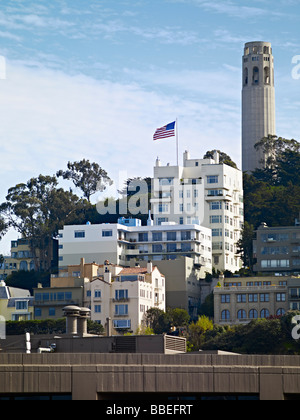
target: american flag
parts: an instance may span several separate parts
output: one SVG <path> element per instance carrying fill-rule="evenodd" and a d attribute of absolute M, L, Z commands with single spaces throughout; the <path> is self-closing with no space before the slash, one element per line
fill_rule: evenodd
<path fill-rule="evenodd" d="M 155 141 L 160 139 L 167 138 L 175 136 L 175 127 L 176 121 L 173 122 L 167 125 L 157 129 L 153 137 L 154 142 Z"/>

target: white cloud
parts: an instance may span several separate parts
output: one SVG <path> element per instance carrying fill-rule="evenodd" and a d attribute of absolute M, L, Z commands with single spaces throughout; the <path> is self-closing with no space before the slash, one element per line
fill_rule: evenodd
<path fill-rule="evenodd" d="M 199 151 L 199 139 L 210 144 L 218 142 L 214 147 L 220 147 L 232 138 L 238 147 L 239 137 L 239 107 L 220 103 L 206 95 L 197 99 L 184 100 L 179 96 L 154 93 L 134 84 L 123 85 L 106 81 L 98 81 L 81 75 L 71 77 L 61 72 L 39 67 L 30 68 L 19 63 L 7 62 L 7 79 L 1 82 L 0 112 L 2 116 L 0 135 L 2 139 L 2 164 L 0 168 L 1 186 L 4 190 L 16 182 L 25 181 L 31 176 L 37 176 L 40 172 L 52 174 L 66 164 L 68 160 L 75 160 L 85 157 L 99 162 L 112 176 L 116 176 L 119 169 L 126 169 L 135 175 L 151 175 L 153 163 L 158 153 L 170 160 L 169 150 L 172 145 L 170 141 L 153 144 L 152 138 L 155 128 L 179 117 L 182 139 L 182 148 L 189 148 L 197 155 L 205 152 L 205 144 Z M 190 79 L 187 89 L 195 85 L 199 74 L 174 74 L 170 78 L 170 83 L 179 83 L 181 78 Z M 201 82 L 204 90 L 205 82 Z"/>
<path fill-rule="evenodd" d="M 274 7 L 274 3 L 273 1 L 271 9 L 269 4 L 267 7 L 258 7 L 254 6 L 254 2 L 252 2 L 252 5 L 241 5 L 241 1 L 225 0 L 219 1 L 197 0 L 169 0 L 178 3 L 191 3 L 207 11 L 216 13 L 228 16 L 234 18 L 245 19 L 249 19 L 263 17 L 267 16 L 269 18 L 278 18 L 287 17 L 288 15 L 281 12 L 276 11 Z"/>

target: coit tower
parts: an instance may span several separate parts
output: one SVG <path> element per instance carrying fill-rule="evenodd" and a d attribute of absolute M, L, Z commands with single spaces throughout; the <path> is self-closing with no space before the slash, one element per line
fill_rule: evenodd
<path fill-rule="evenodd" d="M 242 102 L 242 167 L 243 171 L 250 172 L 258 168 L 260 169 L 265 167 L 267 156 L 261 151 L 255 151 L 254 145 L 264 137 L 276 134 L 275 109 L 274 61 L 271 44 L 266 42 L 250 42 L 245 45 L 243 60 L 243 79 Z"/>

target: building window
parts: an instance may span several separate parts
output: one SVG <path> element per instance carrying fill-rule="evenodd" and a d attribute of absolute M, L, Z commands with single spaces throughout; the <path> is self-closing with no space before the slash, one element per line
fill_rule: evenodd
<path fill-rule="evenodd" d="M 113 323 L 114 328 L 119 329 L 126 329 L 131 328 L 131 320 L 114 320 Z"/>
<path fill-rule="evenodd" d="M 113 231 L 111 230 L 103 230 L 102 233 L 102 237 L 112 237 L 113 235 Z"/>
<path fill-rule="evenodd" d="M 221 295 L 221 303 L 230 303 L 230 295 Z"/>
<path fill-rule="evenodd" d="M 41 308 L 37 308 L 37 306 L 34 311 L 35 315 L 35 317 L 41 317 L 42 315 L 42 313 Z"/>
<path fill-rule="evenodd" d="M 94 293 L 94 297 L 97 298 L 101 298 L 101 290 L 95 290 Z"/>
<path fill-rule="evenodd" d="M 270 313 L 268 309 L 263 309 L 261 312 L 261 317 L 262 319 L 266 319 L 270 317 Z"/>
<path fill-rule="evenodd" d="M 85 238 L 85 231 L 75 231 L 74 236 L 76 238 Z"/>
<path fill-rule="evenodd" d="M 249 303 L 254 303 L 258 302 L 258 295 L 256 294 L 249 294 Z"/>
<path fill-rule="evenodd" d="M 237 316 L 238 319 L 241 320 L 245 319 L 247 318 L 246 311 L 244 310 L 239 310 Z"/>
<path fill-rule="evenodd" d="M 237 297 L 237 302 L 240 303 L 246 303 L 247 299 L 247 295 L 245 294 L 238 294 Z"/>
<path fill-rule="evenodd" d="M 218 183 L 219 179 L 220 178 L 216 175 L 211 175 L 213 176 L 207 176 L 207 183 L 210 184 L 214 184 Z"/>
<path fill-rule="evenodd" d="M 258 319 L 258 314 L 257 310 L 253 309 L 251 310 L 250 310 L 249 314 L 249 318 L 253 320 L 254 319 Z"/>
<path fill-rule="evenodd" d="M 163 252 L 163 246 L 160 244 L 154 244 L 156 245 L 152 245 L 152 252 L 155 253 L 159 253 Z"/>
<path fill-rule="evenodd" d="M 162 232 L 153 232 L 152 237 L 153 242 L 161 242 L 162 240 Z"/>
<path fill-rule="evenodd" d="M 215 196 L 222 196 L 223 194 L 223 190 L 208 190 L 208 196 L 212 197 Z"/>
<path fill-rule="evenodd" d="M 101 305 L 95 305 L 94 310 L 95 308 L 95 313 L 101 313 Z"/>
<path fill-rule="evenodd" d="M 128 305 L 115 305 L 115 315 L 123 316 L 128 315 Z"/>
<path fill-rule="evenodd" d="M 148 233 L 139 233 L 139 236 L 138 241 L 141 242 L 148 242 Z"/>
<path fill-rule="evenodd" d="M 169 212 L 169 208 L 168 204 L 159 204 L 158 212 L 161 213 L 167 213 Z"/>
<path fill-rule="evenodd" d="M 285 310 L 281 308 L 277 310 L 276 315 L 279 316 L 284 316 L 285 314 Z"/>
<path fill-rule="evenodd" d="M 218 201 L 212 201 L 214 202 L 210 202 L 210 210 L 221 210 L 222 208 L 222 202 Z"/>
<path fill-rule="evenodd" d="M 260 294 L 260 302 L 270 302 L 270 295 L 268 294 Z"/>
<path fill-rule="evenodd" d="M 217 224 L 222 223 L 222 216 L 220 215 L 212 215 L 214 216 L 210 216 L 210 223 L 213 224 Z"/>
<path fill-rule="evenodd" d="M 222 237 L 222 229 L 212 229 L 212 236 L 215 237 Z"/>
<path fill-rule="evenodd" d="M 223 312 L 222 310 L 221 316 L 221 320 L 224 321 L 230 321 L 230 312 L 228 310 L 224 310 Z"/>
<path fill-rule="evenodd" d="M 181 240 L 183 241 L 187 240 L 191 240 L 191 231 L 182 231 L 181 234 Z"/>
<path fill-rule="evenodd" d="M 259 71 L 258 67 L 254 67 L 253 72 L 253 84 L 259 84 Z M 252 59 L 252 61 L 254 57 L 255 58 L 254 56 Z"/>
<path fill-rule="evenodd" d="M 116 290 L 115 293 L 115 300 L 119 301 L 121 300 L 128 299 L 128 290 Z"/>
<path fill-rule="evenodd" d="M 276 302 L 286 302 L 286 294 L 284 293 L 277 293 L 276 296 Z"/>
<path fill-rule="evenodd" d="M 172 244 L 167 244 L 167 252 L 176 252 L 177 248 L 177 247 L 176 243 L 170 243 Z"/>
<path fill-rule="evenodd" d="M 22 301 L 16 301 L 16 310 L 26 310 L 27 312 L 28 308 L 28 301 L 24 301 L 26 300 Z"/>
<path fill-rule="evenodd" d="M 28 263 L 25 261 L 21 261 L 20 266 L 20 271 L 28 271 Z"/>
<path fill-rule="evenodd" d="M 167 241 L 176 241 L 177 237 L 177 233 L 175 232 L 167 232 Z"/>
<path fill-rule="evenodd" d="M 56 316 L 56 312 L 55 308 L 49 308 L 49 316 L 53 317 Z"/>

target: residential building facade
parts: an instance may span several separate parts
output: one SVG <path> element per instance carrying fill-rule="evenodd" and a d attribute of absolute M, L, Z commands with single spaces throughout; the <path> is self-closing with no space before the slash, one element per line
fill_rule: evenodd
<path fill-rule="evenodd" d="M 166 311 L 166 303 L 165 278 L 160 272 L 152 263 L 148 263 L 146 268 L 139 267 L 127 268 L 113 265 L 108 263 L 103 266 L 99 266 L 98 277 L 90 282 L 85 283 L 85 291 L 84 306 L 91 309 L 91 319 L 104 325 L 111 320 L 114 329 L 121 332 L 128 331 L 136 332 L 145 322 L 145 313 L 151 308 L 157 308 Z"/>
<path fill-rule="evenodd" d="M 272 316 L 283 316 L 289 309 L 289 299 L 288 284 L 289 278 L 285 277 L 255 277 L 251 278 L 240 278 L 228 279 L 219 287 L 215 287 L 214 292 L 214 301 L 215 323 L 228 325 L 235 324 L 244 324 L 256 319 L 265 318 Z"/>
<path fill-rule="evenodd" d="M 183 166 L 162 166 L 158 158 L 154 169 L 153 190 L 151 203 L 155 226 L 168 222 L 174 222 L 180 225 L 194 223 L 212 230 L 212 265 L 221 271 L 228 270 L 234 272 L 241 268 L 241 261 L 237 253 L 236 243 L 239 241 L 244 222 L 243 197 L 243 188 L 242 171 L 219 162 L 219 153 L 215 153 L 214 159 L 191 159 L 188 151 L 183 154 Z"/>
<path fill-rule="evenodd" d="M 207 273 L 212 273 L 211 230 L 197 225 L 178 225 L 173 222 L 168 222 L 157 225 L 140 226 L 139 220 L 133 223 L 133 219 L 120 219 L 118 224 L 87 225 L 79 226 L 65 226 L 60 233 L 59 245 L 60 273 L 64 268 L 66 263 L 73 266 L 72 270 L 76 272 L 76 266 L 82 257 L 89 263 L 102 264 L 106 260 L 115 265 L 126 267 L 133 266 L 137 263 L 144 267 L 151 261 L 158 266 L 159 270 L 165 275 L 166 287 L 166 297 L 167 305 L 171 307 L 181 307 L 189 312 L 192 318 L 197 318 L 197 311 L 207 294 L 207 285 L 204 280 Z"/>
<path fill-rule="evenodd" d="M 84 258 L 81 257 L 80 264 L 68 266 L 67 268 L 59 270 L 59 274 L 51 275 L 50 286 L 49 288 L 43 288 L 39 287 L 34 290 L 34 309 L 35 319 L 58 319 L 63 318 L 64 315 L 63 308 L 69 305 L 83 306 L 84 298 L 84 284 L 91 281 L 98 275 L 99 265 L 91 263 L 91 264 L 85 262 Z"/>
<path fill-rule="evenodd" d="M 33 298 L 28 290 L 25 290 L 7 286 L 5 282 L 2 279 L 0 282 L 0 316 L 4 318 L 7 321 L 24 321 L 33 319 Z"/>
<path fill-rule="evenodd" d="M 257 262 L 254 267 L 254 272 L 260 272 L 264 274 L 272 274 L 276 273 L 279 275 L 300 275 L 300 227 L 299 225 L 287 227 L 269 227 L 263 222 L 256 232 L 256 239 L 253 244 L 254 252 L 254 258 L 256 258 Z"/>
<path fill-rule="evenodd" d="M 39 254 L 39 250 L 36 250 L 37 256 L 35 259 L 32 251 L 30 247 L 30 242 L 27 238 L 24 238 L 11 241 L 11 256 L 4 256 L 4 262 L 0 266 L 0 280 L 4 280 L 10 275 L 15 272 L 20 271 L 32 271 L 36 269 L 36 264 L 39 268 L 43 269 L 42 264 L 38 256 Z M 51 256 L 50 254 L 51 263 L 52 267 L 57 267 L 58 263 L 57 241 L 52 239 Z"/>
<path fill-rule="evenodd" d="M 145 226 L 128 226 L 127 219 L 120 219 L 118 224 L 106 224 L 94 225 L 90 224 L 78 226 L 65 226 L 59 233 L 59 259 L 60 268 L 66 267 L 70 265 L 79 264 L 81 258 L 85 259 L 87 263 L 95 262 L 101 265 L 106 259 L 115 265 L 128 266 L 131 261 L 151 261 L 174 260 L 182 256 L 192 258 L 201 268 L 201 273 L 205 278 L 205 272 L 211 272 L 212 268 L 211 230 L 197 225 L 178 225 L 174 223 L 167 223 L 157 226 L 153 225 Z"/>

